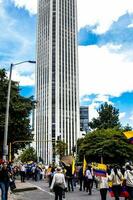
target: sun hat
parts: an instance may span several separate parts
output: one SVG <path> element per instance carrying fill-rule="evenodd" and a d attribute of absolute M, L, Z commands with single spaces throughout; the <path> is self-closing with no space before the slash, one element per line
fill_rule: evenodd
<path fill-rule="evenodd" d="M 59 166 L 56 168 L 57 172 L 62 172 L 62 168 Z"/>

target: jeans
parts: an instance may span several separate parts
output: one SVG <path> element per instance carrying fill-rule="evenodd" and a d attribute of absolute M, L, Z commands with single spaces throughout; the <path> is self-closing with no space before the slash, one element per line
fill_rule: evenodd
<path fill-rule="evenodd" d="M 21 178 L 21 182 L 25 182 L 25 172 L 23 171 L 20 172 Z"/>
<path fill-rule="evenodd" d="M 107 188 L 104 188 L 100 189 L 101 200 L 106 200 L 107 192 Z"/>
<path fill-rule="evenodd" d="M 87 192 L 90 192 L 87 194 L 91 195 L 92 193 L 92 188 L 93 180 L 92 179 L 88 179 L 87 182 Z"/>
<path fill-rule="evenodd" d="M 8 200 L 8 192 L 9 186 L 9 182 L 4 182 L 5 188 L 5 200 Z"/>
<path fill-rule="evenodd" d="M 83 178 L 84 177 L 80 177 L 79 179 L 80 189 L 78 190 L 82 191 Z"/>
<path fill-rule="evenodd" d="M 71 177 L 69 178 L 68 179 L 68 191 L 70 191 L 70 190 L 74 191 L 73 184 L 73 178 Z"/>
<path fill-rule="evenodd" d="M 119 200 L 120 195 L 121 191 L 121 185 L 113 185 L 112 188 L 112 190 L 114 193 L 115 200 Z"/>
<path fill-rule="evenodd" d="M 129 199 L 133 200 L 133 187 L 131 187 L 127 186 L 127 190 L 129 194 Z"/>
<path fill-rule="evenodd" d="M 1 200 L 6 200 L 5 193 L 5 186 L 4 182 L 0 182 L 1 195 Z"/>

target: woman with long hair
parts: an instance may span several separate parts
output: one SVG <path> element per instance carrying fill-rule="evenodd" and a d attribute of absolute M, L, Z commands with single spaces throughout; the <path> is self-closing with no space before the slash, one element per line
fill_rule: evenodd
<path fill-rule="evenodd" d="M 122 186 L 123 176 L 120 170 L 116 165 L 112 170 L 110 176 L 109 175 L 109 180 L 112 181 L 112 190 L 114 194 L 115 200 L 119 200 L 120 194 L 122 190 Z"/>

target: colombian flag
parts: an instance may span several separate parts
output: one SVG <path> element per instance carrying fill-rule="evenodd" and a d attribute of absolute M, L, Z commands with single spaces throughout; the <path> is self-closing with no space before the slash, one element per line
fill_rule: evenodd
<path fill-rule="evenodd" d="M 133 144 L 133 131 L 128 131 L 123 133 L 127 139 L 128 139 L 131 144 Z"/>
<path fill-rule="evenodd" d="M 84 156 L 83 165 L 83 175 L 85 175 L 85 171 L 87 167 L 87 163 L 85 158 Z"/>
<path fill-rule="evenodd" d="M 104 164 L 96 163 L 92 163 L 92 167 L 95 175 L 97 176 L 101 176 L 105 177 L 106 176 L 107 166 Z"/>

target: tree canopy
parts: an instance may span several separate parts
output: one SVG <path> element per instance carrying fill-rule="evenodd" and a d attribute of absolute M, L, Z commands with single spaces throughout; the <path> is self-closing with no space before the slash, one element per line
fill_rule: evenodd
<path fill-rule="evenodd" d="M 91 129 L 106 129 L 110 128 L 119 127 L 121 126 L 119 120 L 119 110 L 114 107 L 110 104 L 109 105 L 106 101 L 105 103 L 101 105 L 99 109 L 97 111 L 99 116 L 97 117 L 99 118 L 93 118 L 91 122 L 89 122 L 89 125 Z"/>
<path fill-rule="evenodd" d="M 55 149 L 55 154 L 60 156 L 60 159 L 64 156 L 67 149 L 67 144 L 61 140 L 60 140 L 56 142 Z"/>
<path fill-rule="evenodd" d="M 128 160 L 133 160 L 133 145 L 128 143 L 128 141 L 125 137 L 123 133 L 123 130 L 113 129 L 100 129 L 87 134 L 84 138 L 78 140 L 78 150 L 79 160 L 82 161 L 85 154 L 85 156 L 88 162 L 100 162 L 101 156 L 103 157 L 104 163 L 117 163 L 122 164 L 126 162 Z"/>
<path fill-rule="evenodd" d="M 30 124 L 30 119 L 29 117 L 34 106 L 34 102 L 33 97 L 31 97 L 27 98 L 20 95 L 20 91 L 19 84 L 20 83 L 12 81 L 11 84 L 10 107 L 9 105 L 9 116 L 8 135 L 8 144 L 13 142 L 15 141 L 28 140 L 32 140 L 33 138 L 32 132 Z M 8 84 L 8 80 L 5 69 L 0 69 L 0 155 L 2 155 L 2 151 L 4 132 L 5 118 L 6 108 L 7 96 Z M 12 145 L 12 151 L 14 150 L 14 146 L 17 150 L 26 146 L 26 142 L 20 143 L 21 142 L 17 143 L 16 141 L 16 143 Z"/>
<path fill-rule="evenodd" d="M 22 163 L 30 161 L 36 162 L 37 161 L 37 157 L 35 149 L 32 147 L 25 149 L 22 153 L 19 158 L 20 159 Z"/>

